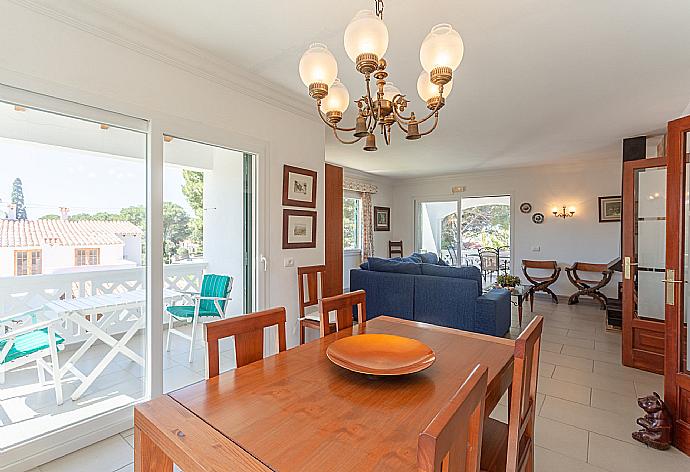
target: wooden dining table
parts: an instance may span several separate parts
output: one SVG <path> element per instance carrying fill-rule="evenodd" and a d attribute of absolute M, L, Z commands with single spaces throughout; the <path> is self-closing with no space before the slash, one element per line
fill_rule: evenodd
<path fill-rule="evenodd" d="M 369 321 L 170 393 L 135 407 L 135 472 L 171 471 L 173 462 L 186 472 L 213 471 L 417 471 L 416 456 L 418 435 L 458 389 L 478 363 L 488 367 L 488 385 L 485 410 L 488 416 L 512 382 L 514 343 L 510 340 L 384 316 Z M 337 339 L 364 333 L 385 333 L 417 339 L 433 349 L 437 360 L 426 370 L 411 375 L 376 378 L 348 371 L 331 363 L 326 355 L 326 348 Z"/>

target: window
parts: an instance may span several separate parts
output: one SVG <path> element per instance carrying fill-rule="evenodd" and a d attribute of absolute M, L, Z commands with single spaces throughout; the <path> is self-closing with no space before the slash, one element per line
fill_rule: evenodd
<path fill-rule="evenodd" d="M 343 202 L 343 244 L 344 250 L 357 250 L 361 249 L 361 198 L 344 197 Z"/>
<path fill-rule="evenodd" d="M 94 248 L 92 249 L 75 249 L 75 266 L 100 265 L 100 248 Z"/>
<path fill-rule="evenodd" d="M 41 259 L 41 250 L 30 250 L 28 251 L 15 251 L 15 276 L 28 275 L 34 275 L 41 274 L 42 270 Z"/>

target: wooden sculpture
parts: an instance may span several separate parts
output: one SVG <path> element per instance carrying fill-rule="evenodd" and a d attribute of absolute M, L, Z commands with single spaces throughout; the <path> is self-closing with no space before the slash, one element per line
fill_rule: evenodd
<path fill-rule="evenodd" d="M 653 392 L 653 394 L 645 397 L 638 398 L 638 404 L 645 412 L 645 416 L 637 419 L 636 423 L 644 428 L 632 433 L 632 438 L 636 440 L 656 449 L 665 450 L 670 447 L 672 439 L 672 419 L 670 414 L 664 403 L 658 393 Z"/>

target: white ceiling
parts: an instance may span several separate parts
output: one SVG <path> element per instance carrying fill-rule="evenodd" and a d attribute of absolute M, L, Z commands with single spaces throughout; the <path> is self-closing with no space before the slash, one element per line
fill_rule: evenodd
<path fill-rule="evenodd" d="M 342 165 L 394 177 L 446 174 L 467 171 L 619 156 L 621 138 L 660 131 L 667 121 L 681 115 L 690 102 L 690 8 L 686 0 L 416 0 L 386 0 L 385 19 L 391 37 L 387 55 L 391 80 L 413 99 L 412 109 L 420 115 L 425 109 L 415 90 L 419 70 L 419 44 L 433 25 L 449 21 L 461 34 L 465 44 L 465 57 L 455 76 L 453 91 L 443 111 L 437 131 L 417 142 L 408 142 L 396 131 L 393 144 L 386 148 L 379 138 L 379 152 L 362 152 L 361 145 L 343 146 L 328 138 L 326 160 Z M 201 2 L 158 0 L 93 0 L 106 11 L 208 52 L 305 96 L 306 91 L 297 74 L 298 59 L 311 42 L 325 42 L 338 58 L 340 79 L 348 86 L 352 98 L 360 94 L 364 83 L 344 51 L 342 37 L 345 26 L 359 8 L 373 8 L 373 0 L 330 1 L 302 0 L 257 0 L 249 1 L 205 0 Z"/>

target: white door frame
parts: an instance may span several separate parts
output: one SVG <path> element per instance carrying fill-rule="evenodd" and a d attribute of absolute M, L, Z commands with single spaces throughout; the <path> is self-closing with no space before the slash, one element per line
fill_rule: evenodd
<path fill-rule="evenodd" d="M 175 135 L 188 139 L 255 154 L 255 210 L 254 214 L 255 234 L 255 283 L 254 288 L 255 306 L 258 310 L 267 306 L 269 289 L 267 271 L 268 263 L 263 264 L 262 259 L 270 260 L 268 237 L 270 230 L 267 192 L 263 192 L 268 186 L 270 156 L 268 142 L 229 130 L 210 126 L 194 121 L 168 115 L 125 102 L 105 101 L 100 96 L 79 93 L 79 103 L 68 99 L 74 95 L 74 90 L 39 79 L 22 76 L 22 82 L 36 90 L 50 90 L 55 96 L 40 94 L 0 83 L 0 100 L 45 111 L 147 133 L 147 198 L 147 250 L 146 285 L 147 295 L 145 393 L 144 401 L 163 394 L 163 265 L 162 251 L 163 229 L 162 221 L 163 193 L 163 133 Z M 107 412 L 19 445 L 3 452 L 0 462 L 0 472 L 18 472 L 29 469 L 131 428 L 133 420 L 133 408 L 129 406 Z M 88 101 L 97 106 L 81 104 Z"/>

